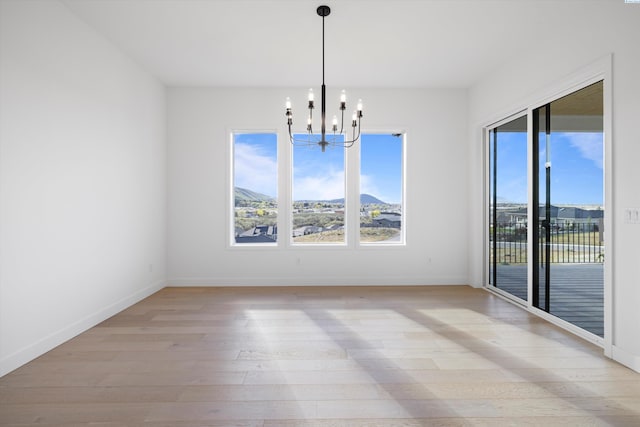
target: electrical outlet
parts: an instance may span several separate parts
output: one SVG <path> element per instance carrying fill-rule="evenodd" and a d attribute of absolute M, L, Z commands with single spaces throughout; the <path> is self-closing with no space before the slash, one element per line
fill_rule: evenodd
<path fill-rule="evenodd" d="M 624 212 L 624 222 L 628 224 L 640 224 L 640 208 L 626 208 Z"/>

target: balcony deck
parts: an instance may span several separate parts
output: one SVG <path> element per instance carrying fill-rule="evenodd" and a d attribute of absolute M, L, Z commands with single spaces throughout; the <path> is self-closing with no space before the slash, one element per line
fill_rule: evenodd
<path fill-rule="evenodd" d="M 550 267 L 551 280 L 550 313 L 598 336 L 603 337 L 604 331 L 604 272 L 602 263 L 564 264 L 554 264 Z M 497 265 L 497 287 L 523 300 L 527 300 L 527 264 Z M 541 288 L 540 302 L 544 302 L 544 287 Z M 544 271 L 541 267 L 539 279 L 544 280 Z"/>

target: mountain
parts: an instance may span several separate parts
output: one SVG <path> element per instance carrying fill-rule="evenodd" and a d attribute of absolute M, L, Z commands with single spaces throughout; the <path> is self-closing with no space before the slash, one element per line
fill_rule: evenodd
<path fill-rule="evenodd" d="M 360 203 L 361 205 L 370 204 L 379 204 L 386 205 L 387 203 L 383 201 L 382 201 L 374 196 L 367 194 L 361 194 L 360 197 Z M 344 198 L 340 198 L 342 199 L 335 199 L 326 201 L 327 203 L 331 203 L 344 204 Z"/>
<path fill-rule="evenodd" d="M 254 201 L 258 202 L 263 201 L 274 201 L 273 197 L 259 193 L 244 188 L 236 187 L 234 189 L 234 197 L 236 201 Z"/>
<path fill-rule="evenodd" d="M 251 190 L 239 187 L 235 187 L 235 194 L 234 196 L 236 201 L 246 201 L 257 202 L 266 201 L 271 202 L 276 200 L 273 197 L 255 192 Z M 386 205 L 387 203 L 369 194 L 361 194 L 360 199 L 360 204 L 364 205 L 367 204 L 377 204 Z M 344 198 L 339 199 L 327 200 L 298 200 L 298 202 L 316 202 L 325 203 L 344 204 Z"/>
<path fill-rule="evenodd" d="M 364 205 L 365 204 L 387 204 L 387 203 L 380 200 L 374 196 L 367 194 L 361 194 L 360 197 L 360 204 Z"/>

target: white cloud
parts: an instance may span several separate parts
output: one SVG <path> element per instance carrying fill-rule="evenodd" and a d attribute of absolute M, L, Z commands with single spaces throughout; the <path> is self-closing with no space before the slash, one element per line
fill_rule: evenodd
<path fill-rule="evenodd" d="M 301 177 L 297 176 L 294 181 L 294 192 L 293 196 L 294 200 L 327 200 L 343 198 L 345 193 L 344 175 L 344 171 L 331 171 L 326 174 L 310 175 L 306 175 Z"/>
<path fill-rule="evenodd" d="M 277 163 L 276 159 L 269 156 L 262 152 L 258 147 L 249 144 L 239 143 L 234 144 L 234 154 L 235 158 L 234 167 L 234 172 L 235 186 L 240 187 L 274 197 L 277 193 Z"/>
<path fill-rule="evenodd" d="M 365 194 L 369 194 L 377 197 L 381 197 L 379 188 L 376 185 L 374 178 L 368 175 L 362 174 L 360 177 L 360 181 L 361 193 Z"/>
<path fill-rule="evenodd" d="M 363 194 L 368 194 L 373 196 L 383 201 L 390 203 L 399 203 L 399 200 L 395 200 L 396 198 L 384 193 L 379 187 L 375 181 L 375 178 L 369 175 L 362 174 L 360 178 L 361 192 Z"/>
<path fill-rule="evenodd" d="M 603 135 L 600 133 L 567 133 L 565 134 L 568 139 L 571 146 L 579 150 L 580 154 L 585 158 L 594 162 L 594 163 L 598 168 L 603 169 Z"/>

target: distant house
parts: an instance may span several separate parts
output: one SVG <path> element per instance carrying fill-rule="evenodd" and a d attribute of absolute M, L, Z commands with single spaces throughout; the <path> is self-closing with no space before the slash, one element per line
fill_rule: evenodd
<path fill-rule="evenodd" d="M 323 231 L 323 228 L 321 227 L 309 225 L 297 228 L 293 230 L 293 237 L 297 237 L 316 233 Z"/>
<path fill-rule="evenodd" d="M 604 217 L 604 211 L 600 209 L 593 210 L 589 210 L 575 207 L 563 207 L 558 209 L 557 214 L 558 222 L 585 223 L 592 221 L 596 223 Z"/>
<path fill-rule="evenodd" d="M 236 243 L 268 243 L 277 241 L 277 226 L 260 225 L 248 230 L 238 233 L 238 230 L 236 228 Z"/>
<path fill-rule="evenodd" d="M 373 218 L 372 222 L 374 227 L 396 228 L 399 229 L 401 228 L 401 215 L 397 213 L 382 213 L 374 218 Z"/>
<path fill-rule="evenodd" d="M 578 207 L 568 206 L 570 207 L 549 206 L 551 223 L 560 226 L 578 224 L 586 224 L 588 223 L 599 224 L 603 218 L 604 212 L 602 209 L 586 209 Z M 497 218 L 497 223 L 502 225 L 527 223 L 527 208 L 520 207 L 506 208 L 502 208 L 498 207 Z M 539 206 L 539 216 L 540 220 L 546 219 L 546 206 Z"/>
<path fill-rule="evenodd" d="M 499 209 L 497 212 L 497 224 L 526 224 L 527 220 L 527 208 L 507 209 Z"/>
<path fill-rule="evenodd" d="M 335 230 L 343 229 L 344 227 L 344 225 L 340 224 L 333 224 L 328 227 L 327 226 L 324 230 L 328 231 Z"/>

